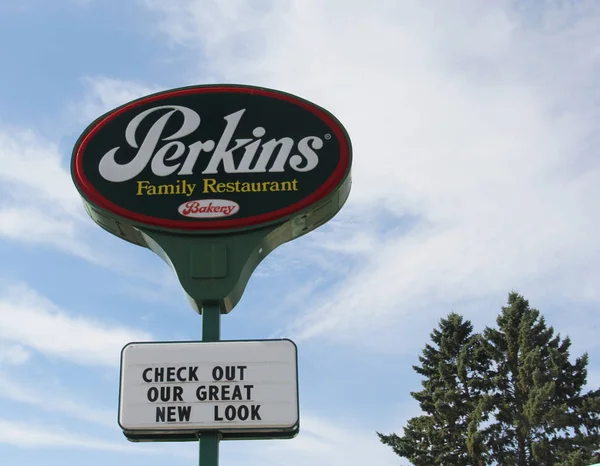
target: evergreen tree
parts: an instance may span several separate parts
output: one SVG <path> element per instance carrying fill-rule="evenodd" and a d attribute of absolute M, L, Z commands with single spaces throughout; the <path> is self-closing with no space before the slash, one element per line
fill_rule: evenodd
<path fill-rule="evenodd" d="M 504 307 L 497 319 L 497 328 L 485 328 L 484 335 L 486 350 L 490 357 L 488 397 L 482 399 L 480 409 L 487 411 L 491 422 L 484 432 L 496 463 L 521 466 L 586 465 L 600 458 L 595 453 L 600 447 L 600 391 L 581 393 L 586 383 L 588 358 L 586 354 L 576 359 L 573 365 L 569 360 L 569 349 L 571 345 L 569 338 L 562 339 L 548 326 L 538 310 L 530 308 L 528 301 L 515 292 L 509 294 L 508 306 Z"/>
<path fill-rule="evenodd" d="M 587 375 L 588 356 L 584 354 L 571 363 L 569 359 L 570 340 L 556 335 L 536 309 L 530 309 L 528 301 L 513 291 L 497 319 L 497 328 L 486 328 L 483 335 L 474 334 L 472 324 L 453 312 L 431 334 L 432 344 L 427 344 L 419 359 L 421 365 L 412 367 L 424 377 L 422 391 L 410 393 L 419 403 L 424 414 L 409 420 L 402 436 L 378 434 L 383 443 L 392 447 L 397 454 L 408 459 L 416 466 L 442 465 L 447 466 L 491 465 L 542 466 L 584 466 L 600 461 L 600 389 L 583 393 Z"/>
<path fill-rule="evenodd" d="M 485 456 L 482 449 L 473 448 L 470 455 L 467 446 L 467 437 L 471 414 L 475 409 L 479 402 L 484 384 L 482 378 L 487 365 L 486 354 L 482 349 L 479 335 L 473 335 L 473 325 L 468 321 L 464 321 L 460 315 L 453 313 L 439 322 L 439 329 L 434 329 L 430 336 L 434 345 L 427 344 L 419 359 L 420 365 L 412 368 L 424 377 L 423 390 L 411 393 L 426 414 L 409 420 L 402 437 L 395 434 L 386 435 L 378 434 L 382 442 L 392 447 L 397 454 L 408 459 L 416 466 L 450 465 L 463 466 L 486 464 L 482 461 Z"/>

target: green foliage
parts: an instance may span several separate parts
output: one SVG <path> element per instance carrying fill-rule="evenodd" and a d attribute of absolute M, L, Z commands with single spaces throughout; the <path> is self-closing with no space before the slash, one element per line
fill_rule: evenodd
<path fill-rule="evenodd" d="M 431 333 L 432 344 L 426 345 L 414 370 L 424 377 L 422 390 L 410 394 L 419 402 L 424 415 L 408 420 L 403 436 L 378 434 L 383 443 L 392 447 L 395 453 L 410 460 L 416 466 L 427 465 L 462 466 L 495 464 L 525 466 L 584 466 L 600 460 L 600 390 L 583 393 L 587 375 L 588 356 L 584 354 L 571 363 L 569 358 L 570 340 L 554 334 L 554 329 L 548 326 L 538 310 L 530 308 L 528 301 L 515 292 L 509 294 L 508 303 L 497 317 L 497 328 L 486 328 L 482 334 L 474 334 L 472 324 L 453 312 Z"/>
<path fill-rule="evenodd" d="M 479 402 L 485 382 L 482 378 L 487 364 L 487 357 L 480 342 L 480 336 L 472 334 L 473 326 L 457 314 L 452 313 L 447 318 L 440 321 L 439 329 L 434 329 L 431 335 L 433 345 L 427 344 L 419 358 L 420 364 L 413 369 L 424 377 L 422 391 L 410 393 L 419 403 L 426 415 L 411 419 L 404 429 L 404 438 L 396 435 L 379 435 L 382 442 L 392 447 L 396 453 L 409 459 L 416 466 L 447 465 L 461 465 L 466 466 L 483 464 L 479 460 L 471 458 L 466 442 L 472 413 Z M 477 450 L 481 438 L 472 435 L 473 451 Z"/>

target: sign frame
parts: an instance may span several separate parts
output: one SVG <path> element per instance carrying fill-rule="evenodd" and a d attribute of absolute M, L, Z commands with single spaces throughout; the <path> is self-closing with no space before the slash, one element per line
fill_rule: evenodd
<path fill-rule="evenodd" d="M 339 120 L 328 110 L 308 100 L 290 93 L 264 87 L 236 84 L 206 84 L 188 86 L 161 91 L 138 98 L 108 111 L 89 124 L 78 138 L 74 146 L 71 162 L 71 173 L 74 183 L 82 198 L 89 214 L 95 222 L 115 235 L 139 244 L 134 235 L 127 231 L 127 226 L 183 234 L 202 235 L 234 233 L 285 223 L 313 209 L 317 208 L 337 191 L 346 189 L 345 185 L 349 184 L 352 161 L 352 145 L 348 132 Z M 176 97 L 210 93 L 226 93 L 259 96 L 290 103 L 306 112 L 311 113 L 328 127 L 340 145 L 338 166 L 324 183 L 319 186 L 317 190 L 294 204 L 259 215 L 229 220 L 214 220 L 202 222 L 195 225 L 191 222 L 163 219 L 132 211 L 116 204 L 102 195 L 84 173 L 83 154 L 89 143 L 103 126 L 124 113 L 144 104 L 158 102 L 171 96 Z M 115 228 L 115 220 L 121 228 Z"/>
<path fill-rule="evenodd" d="M 119 393 L 117 417 L 117 422 L 125 437 L 132 442 L 166 442 L 197 441 L 205 434 L 217 434 L 223 440 L 258 440 L 281 439 L 292 439 L 298 435 L 300 426 L 299 374 L 298 363 L 298 349 L 296 344 L 293 340 L 285 338 L 277 339 L 246 339 L 207 341 L 208 340 L 141 342 L 130 342 L 122 348 L 120 358 L 119 385 Z M 227 429 L 212 428 L 206 429 L 171 429 L 167 430 L 155 429 L 129 429 L 122 426 L 121 421 L 123 378 L 123 358 L 125 349 L 131 345 L 147 345 L 158 346 L 167 344 L 184 345 L 191 343 L 198 344 L 244 343 L 275 342 L 286 341 L 293 345 L 294 353 L 296 403 L 297 422 L 288 428 L 277 429 L 249 428 L 238 427 Z"/>

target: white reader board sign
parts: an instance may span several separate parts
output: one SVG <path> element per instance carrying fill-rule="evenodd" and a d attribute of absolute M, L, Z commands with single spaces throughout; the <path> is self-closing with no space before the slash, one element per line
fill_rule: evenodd
<path fill-rule="evenodd" d="M 129 343 L 122 349 L 119 412 L 119 424 L 127 437 L 133 440 L 151 440 L 184 434 L 177 440 L 196 439 L 195 433 L 215 430 L 231 434 L 229 438 L 253 437 L 235 434 L 297 432 L 299 420 L 297 365 L 297 347 L 290 339 L 271 340 L 202 342 Z"/>

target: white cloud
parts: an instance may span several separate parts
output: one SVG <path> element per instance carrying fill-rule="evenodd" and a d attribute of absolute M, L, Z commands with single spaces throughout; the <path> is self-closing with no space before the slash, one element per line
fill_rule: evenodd
<path fill-rule="evenodd" d="M 0 234 L 6 238 L 14 241 L 50 245 L 65 252 L 76 255 L 93 262 L 102 262 L 101 258 L 84 242 L 77 235 L 77 222 L 72 219 L 60 219 L 60 214 L 52 216 L 47 214 L 43 208 L 37 208 L 33 206 L 23 207 L 12 206 L 0 210 Z"/>
<path fill-rule="evenodd" d="M 584 389 L 584 392 L 588 390 L 597 390 L 600 386 L 600 370 L 589 370 L 588 372 L 587 383 Z"/>
<path fill-rule="evenodd" d="M 141 276 L 152 282 L 162 282 L 162 277 L 157 279 L 132 260 L 131 255 L 115 253 L 114 239 L 91 221 L 84 209 L 81 198 L 72 181 L 64 154 L 55 142 L 47 139 L 30 129 L 0 127 L 0 237 L 16 243 L 22 243 L 54 248 L 106 267 L 124 275 Z M 93 95 L 108 105 L 119 105 L 122 99 L 134 98 L 134 91 L 128 94 L 126 83 L 119 87 L 119 81 L 113 80 L 108 84 L 102 79 L 93 82 Z M 98 109 L 97 117 L 104 110 Z M 129 243 L 126 249 L 131 250 Z"/>
<path fill-rule="evenodd" d="M 115 265 L 115 259 L 99 252 L 99 245 L 90 246 L 90 235 L 87 228 L 92 226 L 96 231 L 100 231 L 90 220 L 84 210 L 81 198 L 72 181 L 68 167 L 68 159 L 55 141 L 43 137 L 32 129 L 0 127 L 0 235 L 12 241 L 48 245 L 99 264 L 119 269 L 131 270 L 124 264 Z M 72 120 L 89 123 L 110 109 L 157 90 L 158 89 L 132 82 L 104 77 L 88 77 L 84 79 L 87 89 L 79 100 L 68 105 Z"/>
<path fill-rule="evenodd" d="M 53 390 L 46 386 L 42 386 L 39 382 L 33 385 L 20 383 L 9 379 L 8 375 L 0 373 L 0 397 L 16 402 L 28 404 L 47 411 L 57 412 L 63 415 L 105 426 L 112 427 L 116 427 L 116 414 L 111 410 L 103 410 L 91 407 L 89 402 L 76 401 L 74 394 L 62 393 L 49 393 Z"/>
<path fill-rule="evenodd" d="M 31 289 L 25 286 L 17 286 L 9 289 L 5 294 L 0 296 L 0 341 L 14 342 L 43 353 L 51 357 L 58 357 L 82 364 L 118 365 L 121 347 L 130 342 L 151 340 L 151 336 L 147 333 L 124 327 L 107 325 L 97 320 L 70 315 Z"/>
<path fill-rule="evenodd" d="M 102 76 L 88 77 L 82 78 L 87 89 L 83 98 L 70 104 L 69 107 L 75 118 L 79 121 L 89 124 L 106 112 L 131 101 L 144 96 L 162 90 L 157 86 L 150 86 L 137 82 L 123 80 Z"/>
<path fill-rule="evenodd" d="M 21 345 L 15 344 L 6 344 L 0 343 L 0 365 L 21 365 L 27 362 L 30 357 L 30 353 L 26 350 Z"/>
<path fill-rule="evenodd" d="M 93 261 L 100 261 L 99 257 L 78 236 L 86 220 L 85 213 L 80 198 L 63 163 L 62 155 L 56 144 L 43 138 L 31 130 L 0 128 L 0 235 L 13 241 L 51 245 L 59 249 Z"/>
<path fill-rule="evenodd" d="M 111 442 L 66 431 L 56 426 L 49 426 L 34 428 L 31 423 L 10 421 L 5 419 L 0 419 L 0 443 L 23 447 L 48 448 L 80 448 L 135 453 L 140 453 L 142 450 L 126 443 Z"/>
<path fill-rule="evenodd" d="M 333 466 L 356 466 L 366 464 L 371 464 L 379 466 L 394 466 L 398 464 L 399 457 L 393 453 L 391 449 L 381 444 L 374 430 L 369 430 L 363 426 L 359 426 L 353 420 L 347 419 L 333 421 L 316 416 L 303 414 L 301 420 L 300 435 L 292 440 L 287 440 L 263 442 L 248 442 L 244 445 L 236 446 L 230 457 L 224 456 L 228 464 L 260 465 L 269 466 L 282 465 L 291 466 L 311 464 Z"/>
<path fill-rule="evenodd" d="M 438 318 L 460 303 L 496 303 L 485 315 L 497 312 L 510 288 L 517 288 L 542 309 L 559 299 L 600 302 L 596 284 L 600 281 L 597 200 L 600 196 L 600 163 L 595 153 L 599 115 L 593 90 L 598 78 L 598 49 L 590 44 L 599 43 L 600 5 L 594 2 L 543 2 L 530 11 L 512 2 L 419 2 L 293 0 L 286 2 L 253 2 L 181 0 L 168 3 L 146 0 L 145 4 L 159 13 L 163 29 L 172 40 L 201 51 L 208 59 L 209 69 L 224 81 L 259 84 L 297 93 L 330 109 L 346 125 L 354 145 L 353 189 L 345 211 L 357 233 L 332 229 L 322 245 L 335 255 L 355 250 L 355 267 L 338 286 L 302 305 L 298 317 L 288 330 L 301 338 L 322 337 L 383 347 L 411 347 Z M 389 225 L 385 235 L 369 227 L 374 217 Z M 588 324 L 597 324 L 600 317 L 590 314 Z M 401 228 L 408 218 L 411 228 Z"/>
<path fill-rule="evenodd" d="M 43 139 L 32 131 L 15 128 L 1 128 L 0 133 L 0 178 L 7 189 L 16 185 L 17 192 L 11 191 L 4 195 L 20 201 L 36 199 L 42 195 L 50 204 L 63 209 L 73 216 L 81 214 L 79 195 L 72 184 L 68 171 L 63 166 L 63 159 L 61 153 L 56 144 Z"/>
<path fill-rule="evenodd" d="M 157 446 L 128 443 L 123 437 L 120 441 L 112 441 L 90 436 L 67 430 L 60 426 L 44 424 L 33 422 L 14 421 L 0 418 L 0 444 L 4 444 L 31 449 L 41 449 L 45 451 L 49 449 L 77 449 L 94 450 L 132 454 L 161 455 L 166 455 L 191 459 L 192 455 L 178 444 Z"/>

